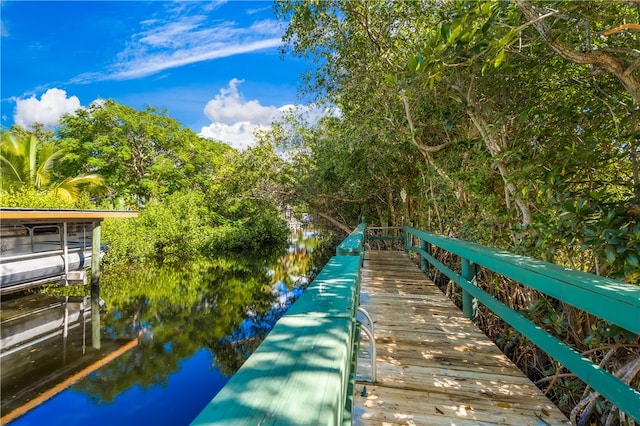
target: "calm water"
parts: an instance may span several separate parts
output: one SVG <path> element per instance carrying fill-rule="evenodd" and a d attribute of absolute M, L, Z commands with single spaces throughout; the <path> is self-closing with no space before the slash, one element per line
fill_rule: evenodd
<path fill-rule="evenodd" d="M 271 329 L 277 320 L 301 293 L 308 282 L 306 277 L 322 267 L 322 256 L 318 255 L 317 239 L 306 232 L 292 237 L 291 246 L 286 253 L 273 253 L 260 259 L 226 257 L 178 268 L 139 268 L 103 273 L 100 297 L 103 301 L 98 329 L 91 321 L 90 299 L 82 294 L 60 296 L 56 290 L 2 300 L 2 351 L 0 360 L 2 416 L 20 409 L 46 391 L 54 395 L 11 422 L 10 425 L 177 425 L 188 424 L 217 393 Z M 93 346 L 98 332 L 100 336 L 99 349 Z M 76 291 L 85 292 L 85 288 L 77 286 Z"/>

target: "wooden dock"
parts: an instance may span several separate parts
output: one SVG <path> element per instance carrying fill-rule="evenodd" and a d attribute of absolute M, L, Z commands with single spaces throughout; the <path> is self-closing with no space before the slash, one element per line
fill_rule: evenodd
<path fill-rule="evenodd" d="M 415 266 L 404 252 L 371 251 L 366 254 L 362 273 L 361 306 L 367 310 L 374 321 L 377 350 L 377 383 L 358 382 L 355 391 L 353 425 L 565 425 L 570 423 L 559 409 L 469 320 L 462 316 L 462 312 Z M 367 362 L 358 361 L 358 376 L 369 376 Z M 365 341 L 361 343 L 361 351 L 368 346 Z"/>

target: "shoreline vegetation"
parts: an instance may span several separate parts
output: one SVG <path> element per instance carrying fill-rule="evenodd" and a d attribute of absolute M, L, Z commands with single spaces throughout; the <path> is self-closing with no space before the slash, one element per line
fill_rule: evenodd
<path fill-rule="evenodd" d="M 105 220 L 102 239 L 110 246 L 104 259 L 107 266 L 131 262 L 153 262 L 164 263 L 188 262 L 199 257 L 239 251 L 253 252 L 282 244 L 286 241 L 289 230 L 280 210 L 284 200 L 277 195 L 281 177 L 277 172 L 284 162 L 280 157 L 264 155 L 265 147 L 259 146 L 240 152 L 223 143 L 202 138 L 173 119 L 164 111 L 151 107 L 139 111 L 108 99 L 62 117 L 55 132 L 37 124 L 28 130 L 18 126 L 2 131 L 1 157 L 3 178 L 0 184 L 0 205 L 7 207 L 134 210 L 139 212 L 139 218 L 123 221 Z"/>

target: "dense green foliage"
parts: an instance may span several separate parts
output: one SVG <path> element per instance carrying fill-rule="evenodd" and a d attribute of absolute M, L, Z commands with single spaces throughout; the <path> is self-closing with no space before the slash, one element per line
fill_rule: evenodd
<path fill-rule="evenodd" d="M 281 244 L 289 231 L 279 212 L 283 197 L 274 196 L 282 161 L 268 147 L 260 146 L 239 153 L 224 143 L 204 139 L 182 126 L 165 112 L 149 107 L 141 111 L 108 100 L 94 103 L 87 109 L 81 109 L 62 118 L 56 135 L 37 126 L 30 130 L 14 127 L 11 132 L 3 132 L 1 205 L 9 207 L 134 209 L 139 211 L 138 219 L 106 221 L 102 237 L 109 245 L 106 261 L 111 265 L 130 262 L 153 261 L 164 263 L 184 262 L 229 251 L 254 251 L 263 247 Z"/>
<path fill-rule="evenodd" d="M 525 254 L 632 283 L 640 283 L 640 188 L 637 120 L 640 85 L 638 31 L 639 7 L 634 2 L 578 1 L 373 1 L 330 0 L 321 2 L 277 1 L 275 11 L 286 27 L 284 52 L 314 59 L 314 67 L 304 76 L 305 92 L 321 104 L 334 106 L 339 112 L 311 124 L 291 118 L 275 130 L 272 140 L 293 152 L 295 196 L 314 210 L 354 226 L 363 214 L 374 225 L 400 225 L 406 207 L 409 221 L 418 227 Z M 581 312 L 495 276 L 484 274 L 480 285 L 515 309 L 526 311 L 540 324 L 615 373 L 632 367 L 640 358 L 638 336 L 629 335 Z M 555 385 L 546 390 L 575 421 L 585 423 L 597 417 L 612 424 L 622 421 L 618 411 L 597 398 L 572 376 L 556 380 L 557 364 L 485 312 L 479 321 L 536 382 Z M 636 373 L 628 380 L 637 388 L 640 378 Z M 408 195 L 405 205 L 400 198 L 403 187 Z"/>
<path fill-rule="evenodd" d="M 208 202 L 204 194 L 193 191 L 174 192 L 160 201 L 148 203 L 136 219 L 105 219 L 104 228 L 105 240 L 109 246 L 105 259 L 106 264 L 117 264 L 134 262 L 157 261 L 167 263 L 187 262 L 205 256 L 212 256 L 231 251 L 246 251 L 253 252 L 263 247 L 272 246 L 279 247 L 289 232 L 277 210 L 265 208 L 254 215 L 241 215 L 237 219 L 225 217 L 209 207 L 212 203 Z"/>
<path fill-rule="evenodd" d="M 65 115 L 60 121 L 59 144 L 69 152 L 62 164 L 68 174 L 76 171 L 100 173 L 105 179 L 111 191 L 109 198 L 123 197 L 127 203 L 137 206 L 144 206 L 148 201 L 157 200 L 176 191 L 187 189 L 205 191 L 208 186 L 208 181 L 215 172 L 223 158 L 223 154 L 231 150 L 227 145 L 198 137 L 193 131 L 183 127 L 164 111 L 149 107 L 141 111 L 108 100 L 101 103 L 95 102 L 86 110 L 81 109 L 72 114 Z"/>
<path fill-rule="evenodd" d="M 60 198 L 55 192 L 43 192 L 31 187 L 25 186 L 17 189 L 12 188 L 0 191 L 0 204 L 4 207 L 27 207 L 37 209 L 72 209 L 76 208 L 83 209 L 92 209 L 95 205 L 91 201 L 87 193 L 83 193 L 76 201 L 72 201 Z"/>

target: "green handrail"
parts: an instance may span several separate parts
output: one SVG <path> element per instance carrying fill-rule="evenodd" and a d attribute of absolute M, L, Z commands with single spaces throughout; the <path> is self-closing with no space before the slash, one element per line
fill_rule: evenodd
<path fill-rule="evenodd" d="M 405 249 L 421 254 L 423 270 L 428 267 L 427 262 L 434 266 L 463 289 L 463 313 L 473 320 L 475 316 L 475 304 L 481 303 L 512 326 L 624 412 L 640 422 L 640 392 L 623 382 L 570 347 L 478 287 L 475 283 L 476 268 L 480 266 L 509 278 L 637 334 L 640 334 L 640 287 L 597 276 L 535 259 L 461 240 L 447 237 L 405 226 L 403 230 L 406 237 L 413 236 L 418 239 L 420 247 L 405 244 Z M 432 256 L 430 246 L 436 246 L 460 257 L 462 274 L 458 274 Z"/>
<path fill-rule="evenodd" d="M 357 323 L 364 230 L 364 224 L 347 237 L 343 253 L 332 257 L 315 279 L 275 326 L 266 338 L 218 394 L 203 409 L 191 424 L 196 426 L 207 425 L 282 425 L 286 426 L 311 425 L 342 426 L 350 425 L 353 413 L 353 394 L 359 330 Z"/>
<path fill-rule="evenodd" d="M 361 256 L 363 252 L 365 236 L 366 223 L 361 223 L 337 246 L 336 251 L 336 255 L 356 255 Z"/>

